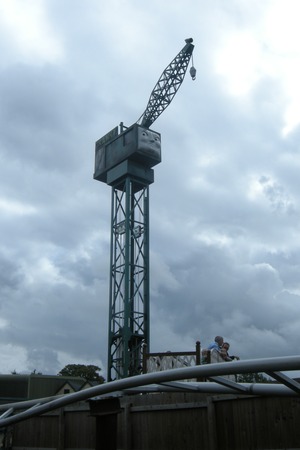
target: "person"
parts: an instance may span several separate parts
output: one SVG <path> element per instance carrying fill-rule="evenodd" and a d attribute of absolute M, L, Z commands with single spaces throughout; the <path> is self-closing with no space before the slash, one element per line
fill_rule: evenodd
<path fill-rule="evenodd" d="M 208 345 L 208 347 L 202 350 L 202 364 L 212 363 L 211 357 L 213 353 L 217 359 L 220 359 L 219 354 L 221 350 L 223 343 L 223 337 L 221 336 L 216 336 L 214 342 Z M 214 353 L 215 349 L 216 353 Z"/>
<path fill-rule="evenodd" d="M 214 340 L 207 348 L 207 350 L 211 350 L 215 349 L 220 352 L 223 344 L 224 340 L 222 336 L 216 336 Z"/>
<path fill-rule="evenodd" d="M 229 355 L 229 351 L 230 345 L 228 342 L 223 342 L 222 346 L 220 351 L 221 355 L 225 361 L 230 361 L 237 360 L 241 359 L 237 356 L 233 355 Z"/>

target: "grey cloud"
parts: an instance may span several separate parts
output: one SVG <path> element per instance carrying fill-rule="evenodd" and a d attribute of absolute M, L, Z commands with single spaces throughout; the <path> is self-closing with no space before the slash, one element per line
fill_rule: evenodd
<path fill-rule="evenodd" d="M 13 289 L 14 290 L 19 288 L 22 282 L 22 276 L 20 266 L 9 257 L 1 256 L 0 257 L 0 291 L 2 292 L 1 299 L 1 303 L 3 302 L 5 297 L 5 293 L 9 290 Z"/>
<path fill-rule="evenodd" d="M 194 38 L 197 79 L 194 83 L 187 76 L 172 104 L 152 127 L 162 134 L 162 163 L 155 168 L 155 183 L 150 186 L 151 304 L 151 341 L 158 351 L 193 345 L 198 338 L 205 345 L 217 334 L 222 334 L 231 342 L 234 353 L 240 353 L 243 358 L 289 354 L 297 351 L 299 296 L 299 226 L 298 222 L 299 160 L 299 129 L 286 136 L 282 136 L 283 116 L 287 100 L 280 78 L 261 76 L 245 98 L 233 97 L 227 92 L 224 80 L 216 71 L 214 58 L 218 49 L 230 32 L 246 28 L 253 32 L 269 6 L 257 1 L 254 8 L 233 0 L 226 4 L 200 2 L 196 8 L 192 0 L 185 3 L 184 11 L 193 7 L 194 14 L 185 20 L 181 3 L 176 1 L 172 10 L 156 0 L 150 10 L 138 2 L 109 4 L 93 1 L 88 7 L 77 1 L 62 3 L 55 0 L 44 4 L 44 12 L 62 49 L 62 59 L 50 64 L 20 61 L 8 47 L 3 29 L 1 43 L 4 48 L 0 74 L 0 136 L 1 282 L 2 293 L 0 333 L 2 343 L 24 349 L 28 366 L 15 369 L 57 372 L 64 357 L 65 364 L 82 360 L 106 361 L 108 308 L 110 216 L 111 189 L 93 180 L 94 142 L 122 120 L 128 126 L 139 117 L 161 72 L 190 35 Z M 254 181 L 260 185 L 261 195 L 249 195 L 250 185 Z"/>

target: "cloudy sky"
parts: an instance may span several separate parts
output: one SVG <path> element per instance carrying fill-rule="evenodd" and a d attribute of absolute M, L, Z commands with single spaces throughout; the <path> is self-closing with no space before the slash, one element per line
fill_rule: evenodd
<path fill-rule="evenodd" d="M 185 38 L 194 38 L 194 64 L 197 70 L 196 82 L 187 75 L 172 103 L 151 128 L 162 134 L 162 163 L 155 168 L 155 182 L 150 188 L 151 302 L 151 351 L 192 350 L 197 339 L 205 346 L 219 333 L 230 341 L 232 352 L 244 358 L 297 355 L 300 336 L 300 147 L 300 32 L 299 25 L 300 3 L 296 0 L 210 0 L 143 1 L 139 0 L 0 0 L 0 213 L 0 373 L 39 371 L 46 374 L 55 374 L 68 363 L 98 364 L 106 376 L 110 229 L 110 187 L 93 179 L 95 141 L 122 121 L 129 127 L 139 118 L 161 73 L 184 45 Z"/>

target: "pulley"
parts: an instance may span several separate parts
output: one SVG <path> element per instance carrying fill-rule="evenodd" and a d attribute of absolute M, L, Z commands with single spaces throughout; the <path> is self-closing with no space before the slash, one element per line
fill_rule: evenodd
<path fill-rule="evenodd" d="M 196 70 L 194 66 L 193 65 L 190 69 L 190 74 L 192 78 L 192 80 L 195 80 L 196 78 Z"/>
<path fill-rule="evenodd" d="M 195 80 L 196 78 L 196 70 L 194 66 L 193 55 L 192 53 L 191 59 L 192 65 L 190 69 L 190 74 L 192 78 L 192 80 Z"/>

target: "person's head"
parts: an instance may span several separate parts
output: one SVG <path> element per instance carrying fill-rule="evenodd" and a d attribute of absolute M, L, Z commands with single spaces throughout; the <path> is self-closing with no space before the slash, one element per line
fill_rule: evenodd
<path fill-rule="evenodd" d="M 224 348 L 227 352 L 229 350 L 230 344 L 228 342 L 224 342 L 222 346 L 222 348 Z"/>
<path fill-rule="evenodd" d="M 215 342 L 219 345 L 220 348 L 223 344 L 223 337 L 221 336 L 216 336 L 215 338 Z"/>

